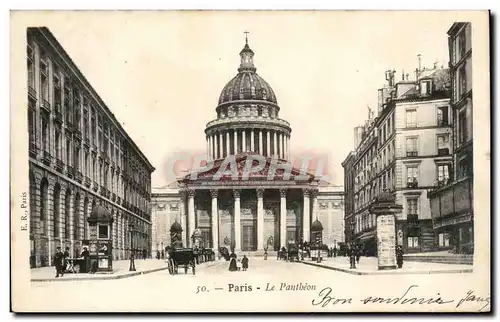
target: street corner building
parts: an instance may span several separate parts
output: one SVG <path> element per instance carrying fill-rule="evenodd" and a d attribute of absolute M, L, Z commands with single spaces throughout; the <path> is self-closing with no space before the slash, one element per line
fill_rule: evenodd
<path fill-rule="evenodd" d="M 253 252 L 260 255 L 264 250 L 275 251 L 291 242 L 310 241 L 311 227 L 318 220 L 324 228 L 322 244 L 331 247 L 343 241 L 343 188 L 329 184 L 310 174 L 301 172 L 289 163 L 291 130 L 290 124 L 279 117 L 280 109 L 276 95 L 270 85 L 259 75 L 253 61 L 254 54 L 247 41 L 240 53 L 241 62 L 236 75 L 224 87 L 220 95 L 216 109 L 216 118 L 207 124 L 205 132 L 207 155 L 212 167 L 198 171 L 193 177 L 194 171 L 168 186 L 154 189 L 152 199 L 153 242 L 152 249 L 162 250 L 171 244 L 170 231 L 182 230 L 182 240 L 184 245 L 192 246 L 191 238 L 196 230 L 201 232 L 205 247 L 217 250 L 221 247 L 233 248 L 237 251 Z M 264 163 L 258 171 L 245 173 L 245 165 L 258 156 Z M 228 163 L 232 161 L 237 170 L 224 175 Z"/>
<path fill-rule="evenodd" d="M 419 65 L 412 80 L 409 74 L 402 73 L 400 80 L 396 82 L 396 71 L 388 70 L 385 75 L 387 82 L 379 91 L 378 114 L 369 109 L 368 118 L 364 125 L 354 128 L 355 148 L 343 161 L 346 209 L 345 220 L 347 240 L 362 245 L 365 255 L 377 256 L 376 216 L 369 211 L 375 200 L 384 190 L 391 194 L 397 203 L 403 207 L 403 212 L 396 215 L 396 242 L 403 247 L 405 253 L 427 252 L 437 250 L 439 241 L 435 231 L 428 192 L 438 183 L 449 180 L 452 174 L 452 165 L 453 113 L 450 107 L 450 98 L 451 86 L 450 69 L 435 64 L 433 68 L 421 67 L 419 55 Z"/>
<path fill-rule="evenodd" d="M 99 205 L 107 209 L 113 218 L 112 231 L 113 259 L 128 259 L 132 240 L 135 249 L 150 250 L 151 234 L 150 204 L 151 198 L 151 174 L 154 168 L 123 128 L 48 28 L 27 28 L 27 83 L 29 144 L 30 224 L 30 238 L 31 246 L 30 267 L 50 266 L 57 247 L 70 247 L 70 257 L 79 257 L 84 241 L 88 239 L 88 219 L 93 209 Z M 132 232 L 129 227 L 134 227 Z"/>

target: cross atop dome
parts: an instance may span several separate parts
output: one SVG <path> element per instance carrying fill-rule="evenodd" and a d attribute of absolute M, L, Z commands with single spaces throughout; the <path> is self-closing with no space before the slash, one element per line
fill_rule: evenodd
<path fill-rule="evenodd" d="M 253 59 L 254 53 L 250 48 L 248 44 L 248 36 L 249 32 L 248 31 L 244 31 L 245 37 L 245 44 L 244 48 L 240 51 L 241 62 L 240 66 L 238 70 L 240 72 L 247 71 L 254 72 L 257 70 L 256 69 L 253 63 Z"/>

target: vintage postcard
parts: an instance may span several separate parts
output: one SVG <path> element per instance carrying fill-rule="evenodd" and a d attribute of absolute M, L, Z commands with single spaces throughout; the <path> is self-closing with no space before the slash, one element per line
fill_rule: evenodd
<path fill-rule="evenodd" d="M 490 312 L 490 120 L 489 11 L 11 11 L 11 171 L 12 311 L 21 312 Z"/>

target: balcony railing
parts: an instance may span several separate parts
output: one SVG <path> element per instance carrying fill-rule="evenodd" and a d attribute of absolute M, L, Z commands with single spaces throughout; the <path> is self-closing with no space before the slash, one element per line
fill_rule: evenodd
<path fill-rule="evenodd" d="M 438 120 L 438 126 L 446 126 L 450 125 L 448 121 L 446 120 Z"/>
<path fill-rule="evenodd" d="M 34 88 L 30 85 L 28 87 L 28 93 L 32 98 L 36 99 L 36 92 Z"/>
<path fill-rule="evenodd" d="M 406 154 L 407 157 L 417 157 L 418 155 L 418 151 L 407 151 Z"/>
<path fill-rule="evenodd" d="M 85 177 L 85 185 L 88 187 L 92 186 L 91 185 L 91 179 L 89 177 Z"/>
<path fill-rule="evenodd" d="M 83 175 L 81 171 L 79 171 L 79 170 L 75 172 L 75 180 L 80 183 L 81 183 L 83 179 Z"/>
<path fill-rule="evenodd" d="M 440 148 L 442 149 L 438 149 L 438 156 L 445 156 L 450 155 L 449 148 Z"/>
<path fill-rule="evenodd" d="M 74 174 L 74 170 L 72 166 L 68 165 L 67 164 L 67 169 L 66 174 L 68 177 L 73 178 Z"/>
<path fill-rule="evenodd" d="M 33 158 L 36 158 L 37 154 L 37 152 L 36 143 L 34 141 L 30 141 L 29 148 L 29 156 Z"/>
<path fill-rule="evenodd" d="M 418 182 L 415 178 L 413 181 L 408 181 L 407 184 L 407 188 L 418 188 Z"/>
<path fill-rule="evenodd" d="M 41 103 L 41 106 L 40 107 L 46 111 L 48 113 L 52 112 L 51 111 L 51 107 L 49 101 L 45 99 L 43 99 Z"/>
<path fill-rule="evenodd" d="M 96 193 L 98 191 L 99 187 L 98 183 L 96 182 L 94 182 L 93 185 L 93 189 Z"/>
<path fill-rule="evenodd" d="M 116 200 L 116 194 L 114 193 L 112 193 L 111 199 L 114 203 Z"/>
<path fill-rule="evenodd" d="M 82 135 L 81 131 L 77 128 L 75 128 L 74 133 L 74 134 L 76 138 L 81 140 L 82 139 Z"/>
<path fill-rule="evenodd" d="M 83 144 L 88 147 L 90 147 L 90 141 L 88 137 L 85 137 L 83 140 Z"/>
<path fill-rule="evenodd" d="M 56 158 L 56 163 L 55 168 L 57 171 L 62 173 L 64 166 L 64 164 L 62 160 L 58 158 Z"/>
<path fill-rule="evenodd" d="M 52 161 L 52 157 L 50 153 L 49 152 L 44 150 L 43 152 L 42 161 L 45 165 L 50 165 Z"/>

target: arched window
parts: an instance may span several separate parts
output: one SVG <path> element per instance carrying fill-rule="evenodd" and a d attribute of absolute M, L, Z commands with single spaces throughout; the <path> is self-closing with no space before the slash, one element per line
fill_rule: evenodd
<path fill-rule="evenodd" d="M 74 240 L 80 240 L 81 236 L 80 235 L 80 211 L 81 213 L 80 204 L 80 194 L 76 194 L 75 196 L 74 207 L 73 227 L 73 232 Z"/>
<path fill-rule="evenodd" d="M 88 198 L 85 198 L 84 201 L 84 235 L 84 239 L 88 239 L 88 227 L 87 220 L 89 215 L 88 212 L 88 206 L 89 202 Z"/>
<path fill-rule="evenodd" d="M 62 236 L 66 239 L 69 239 L 70 237 L 70 209 L 71 203 L 70 205 L 71 197 L 71 192 L 69 189 L 66 191 L 65 198 L 65 211 L 64 230 L 64 236 Z"/>
<path fill-rule="evenodd" d="M 60 198 L 61 188 L 59 184 L 56 184 L 56 185 L 54 189 L 54 214 L 53 231 L 53 235 L 55 238 L 60 237 Z"/>
<path fill-rule="evenodd" d="M 47 216 L 48 206 L 48 182 L 46 178 L 43 178 L 41 183 L 40 192 L 40 225 L 41 229 L 40 233 L 44 235 L 46 234 L 45 225 L 46 220 Z"/>

